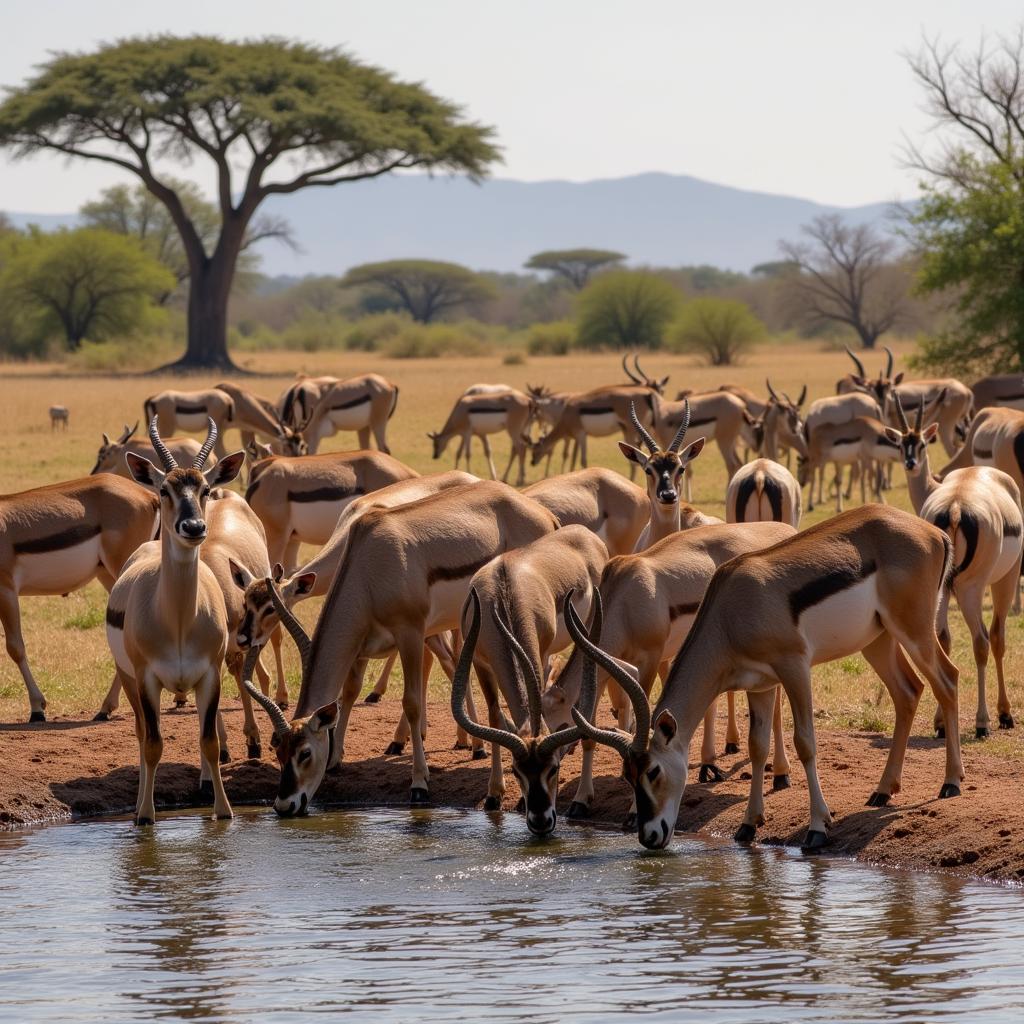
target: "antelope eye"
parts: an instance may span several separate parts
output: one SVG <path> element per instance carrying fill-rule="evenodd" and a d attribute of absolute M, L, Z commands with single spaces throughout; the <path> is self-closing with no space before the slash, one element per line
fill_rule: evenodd
<path fill-rule="evenodd" d="M 165 498 L 169 498 L 170 496 L 168 489 L 165 487 L 161 487 L 159 491 L 160 497 Z"/>
<path fill-rule="evenodd" d="M 201 498 L 206 498 L 209 496 L 211 489 L 209 486 L 205 486 L 201 492 Z"/>
<path fill-rule="evenodd" d="M 311 758 L 312 754 L 309 749 L 305 749 L 299 753 L 297 760 L 300 765 L 308 762 Z"/>
<path fill-rule="evenodd" d="M 658 778 L 661 773 L 661 767 L 656 765 L 647 772 L 646 775 L 647 779 L 651 782 L 653 782 Z"/>

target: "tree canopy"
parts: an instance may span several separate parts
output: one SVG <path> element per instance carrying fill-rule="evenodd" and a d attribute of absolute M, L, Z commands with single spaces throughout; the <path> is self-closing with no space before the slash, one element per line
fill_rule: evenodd
<path fill-rule="evenodd" d="M 598 269 L 619 263 L 626 258 L 624 254 L 608 250 L 581 248 L 579 249 L 545 251 L 532 255 L 524 265 L 529 269 L 549 271 L 554 275 L 567 281 L 577 291 L 582 290 L 589 282 L 591 275 Z"/>
<path fill-rule="evenodd" d="M 453 309 L 492 298 L 497 293 L 492 283 L 482 276 L 458 264 L 425 260 L 394 260 L 360 265 L 350 269 L 340 283 L 345 287 L 370 286 L 385 290 L 416 322 L 429 323 Z"/>
<path fill-rule="evenodd" d="M 744 351 L 765 335 L 766 329 L 745 303 L 735 300 L 711 297 L 700 297 L 686 302 L 671 332 L 671 340 L 679 350 L 697 352 L 705 356 L 711 366 L 732 365 Z"/>
<path fill-rule="evenodd" d="M 594 280 L 580 295 L 578 309 L 578 344 L 586 348 L 598 349 L 607 347 L 631 349 L 661 347 L 665 330 L 675 314 L 680 300 L 679 292 L 658 275 L 649 272 L 620 270 L 606 273 Z"/>
<path fill-rule="evenodd" d="M 22 87 L 11 89 L 0 107 L 0 143 L 23 156 L 43 150 L 109 163 L 133 174 L 165 206 L 179 234 L 189 266 L 188 348 L 179 366 L 233 368 L 226 346 L 227 300 L 239 253 L 258 207 L 269 197 L 380 176 L 401 168 L 462 172 L 477 180 L 498 157 L 491 128 L 466 120 L 457 106 L 334 49 L 272 38 L 234 43 L 209 36 L 126 38 L 91 52 L 53 55 Z M 207 159 L 215 173 L 220 226 L 215 240 L 205 240 L 165 166 Z"/>

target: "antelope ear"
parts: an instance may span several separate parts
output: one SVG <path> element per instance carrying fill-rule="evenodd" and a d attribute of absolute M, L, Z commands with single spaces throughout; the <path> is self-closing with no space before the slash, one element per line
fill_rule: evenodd
<path fill-rule="evenodd" d="M 664 389 L 668 382 L 670 377 L 667 375 L 660 380 L 659 385 L 660 389 Z"/>
<path fill-rule="evenodd" d="M 893 385 L 896 386 L 900 384 L 904 378 L 904 371 L 900 371 L 893 379 Z"/>
<path fill-rule="evenodd" d="M 244 591 L 253 582 L 254 578 L 247 568 L 239 563 L 234 559 L 229 557 L 229 568 L 232 579 L 239 589 Z"/>
<path fill-rule="evenodd" d="M 102 443 L 104 447 L 109 447 L 111 443 L 109 436 L 105 432 L 101 434 L 102 438 Z"/>
<path fill-rule="evenodd" d="M 205 479 L 211 487 L 229 483 L 235 479 L 241 469 L 245 456 L 244 451 L 238 451 L 223 458 L 210 470 L 205 473 Z"/>
<path fill-rule="evenodd" d="M 677 723 L 674 717 L 670 711 L 665 708 L 658 716 L 654 724 L 655 728 L 662 738 L 665 743 L 669 743 L 675 738 L 677 731 Z"/>
<path fill-rule="evenodd" d="M 902 441 L 903 437 L 902 433 L 894 428 L 890 427 L 885 427 L 884 432 L 887 438 L 894 443 L 898 444 Z"/>
<path fill-rule="evenodd" d="M 166 475 L 162 472 L 147 459 L 129 450 L 125 455 L 126 462 L 133 479 L 145 486 L 156 489 L 161 485 Z"/>
<path fill-rule="evenodd" d="M 698 457 L 705 446 L 706 441 L 706 437 L 699 437 L 694 441 L 687 445 L 679 455 L 680 461 L 684 466 Z"/>
<path fill-rule="evenodd" d="M 928 444 L 934 443 L 937 437 L 939 429 L 939 423 L 932 423 L 922 432 L 922 439 Z"/>
<path fill-rule="evenodd" d="M 638 465 L 642 468 L 646 465 L 647 459 L 640 450 L 623 441 L 619 441 L 618 444 L 621 452 L 628 460 Z"/>
<path fill-rule="evenodd" d="M 275 583 L 280 583 L 284 577 L 284 570 L 283 565 L 279 562 L 274 564 L 272 576 Z"/>
<path fill-rule="evenodd" d="M 311 593 L 316 581 L 317 576 L 316 572 L 305 572 L 294 577 L 291 582 L 291 587 L 293 596 L 303 595 Z"/>
<path fill-rule="evenodd" d="M 309 719 L 309 726 L 311 731 L 315 733 L 325 729 L 333 728 L 337 723 L 339 712 L 337 700 L 318 709 Z"/>

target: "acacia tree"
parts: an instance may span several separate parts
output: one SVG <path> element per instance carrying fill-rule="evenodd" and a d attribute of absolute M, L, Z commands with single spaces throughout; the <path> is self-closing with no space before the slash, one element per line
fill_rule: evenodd
<path fill-rule="evenodd" d="M 227 303 L 237 261 L 257 209 L 266 199 L 298 191 L 381 176 L 400 168 L 460 171 L 477 180 L 498 156 L 490 128 L 465 120 L 459 108 L 415 84 L 404 83 L 337 50 L 277 39 L 231 42 L 205 36 L 133 38 L 101 47 L 93 53 L 56 55 L 0 105 L 0 142 L 22 156 L 45 150 L 112 164 L 133 174 L 166 207 L 180 235 L 189 266 L 188 339 L 186 353 L 169 369 L 235 368 L 226 349 Z M 202 159 L 212 162 L 221 224 L 215 240 L 207 244 L 162 164 L 169 160 L 184 163 Z"/>
<path fill-rule="evenodd" d="M 493 284 L 481 275 L 459 265 L 440 261 L 416 260 L 395 260 L 361 265 L 350 269 L 340 283 L 346 287 L 370 286 L 386 290 L 415 321 L 429 323 L 443 313 L 464 305 L 492 298 L 497 293 Z"/>
<path fill-rule="evenodd" d="M 623 270 L 601 275 L 580 295 L 578 310 L 578 344 L 586 348 L 661 348 L 665 330 L 678 308 L 680 294 L 673 286 L 655 273 Z"/>
<path fill-rule="evenodd" d="M 524 265 L 526 268 L 550 271 L 556 276 L 568 281 L 575 290 L 580 291 L 588 285 L 591 275 L 598 269 L 620 263 L 626 258 L 624 254 L 608 250 L 582 248 L 578 249 L 545 251 L 532 255 Z"/>
<path fill-rule="evenodd" d="M 787 262 L 800 270 L 785 276 L 785 285 L 798 313 L 812 325 L 832 322 L 846 325 L 856 332 L 864 349 L 873 349 L 881 335 L 907 321 L 911 315 L 910 276 L 906 269 L 895 261 L 895 243 L 869 225 L 849 226 L 837 214 L 818 216 L 801 230 L 807 241 L 780 243 L 780 248 Z"/>

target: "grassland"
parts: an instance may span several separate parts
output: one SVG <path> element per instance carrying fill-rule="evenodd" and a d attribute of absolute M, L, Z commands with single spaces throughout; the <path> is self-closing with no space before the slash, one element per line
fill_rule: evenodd
<path fill-rule="evenodd" d="M 199 378 L 184 385 L 179 379 L 138 376 L 81 376 L 68 373 L 60 366 L 4 366 L 0 386 L 5 428 L 0 435 L 0 492 L 6 493 L 89 473 L 103 431 L 114 434 L 140 417 L 144 396 L 166 387 L 202 387 L 219 378 Z M 363 353 L 323 354 L 268 352 L 244 360 L 253 375 L 243 383 L 262 394 L 275 397 L 298 372 L 350 375 L 376 369 L 400 386 L 399 405 L 388 432 L 393 453 L 422 473 L 450 467 L 455 448 L 439 462 L 432 461 L 427 431 L 440 428 L 456 395 L 473 382 L 544 383 L 555 389 L 582 389 L 622 379 L 616 356 L 533 357 L 520 365 L 503 365 L 500 356 L 436 360 L 387 360 Z M 22 601 L 24 630 L 31 663 L 53 714 L 68 716 L 95 711 L 109 683 L 111 663 L 101 622 L 106 595 L 97 583 L 66 598 L 32 598 Z M 777 388 L 796 394 L 805 382 L 811 398 L 833 393 L 836 379 L 850 368 L 845 355 L 809 343 L 756 349 L 740 367 L 722 370 L 701 366 L 688 356 L 650 355 L 642 360 L 649 373 L 670 374 L 668 394 L 685 387 L 703 389 L 733 381 L 763 392 L 766 375 Z M 815 670 L 817 717 L 826 724 L 885 732 L 892 724 L 891 704 L 859 654 Z M 696 464 L 694 501 L 709 513 L 723 515 L 726 475 L 718 450 L 712 445 Z M 966 738 L 972 743 L 976 695 L 973 663 L 966 628 L 954 612 L 954 659 L 962 669 L 961 716 Z M 19 673 L 8 659 L 0 657 L 0 721 L 20 721 L 27 717 L 27 700 Z M 1024 687 L 1020 682 L 1024 665 L 1024 619 L 1015 617 L 1010 623 L 1007 674 L 1013 706 L 1024 718 Z M 1024 727 L 986 740 L 987 751 L 1024 759 Z M 591 444 L 591 463 L 625 469 L 612 437 Z M 46 408 L 56 402 L 70 408 L 70 430 L 51 434 Z M 910 508 L 901 473 L 887 499 L 902 508 Z M 929 732 L 933 703 L 925 696 L 916 731 Z M 354 435 L 340 435 L 326 442 L 322 450 L 351 446 Z M 504 468 L 508 445 L 500 439 L 494 443 L 499 471 Z M 312 625 L 320 602 L 300 606 L 301 618 Z M 298 661 L 289 650 L 290 686 L 297 687 Z M 831 514 L 830 505 L 805 518 L 805 526 Z M 478 474 L 487 472 L 478 446 L 473 467 Z M 990 669 L 989 701 L 994 709 L 995 669 Z M 905 343 L 893 345 L 898 358 L 910 349 Z M 868 357 L 868 369 L 885 357 Z M 237 434 L 230 433 L 227 446 L 237 443 Z"/>

